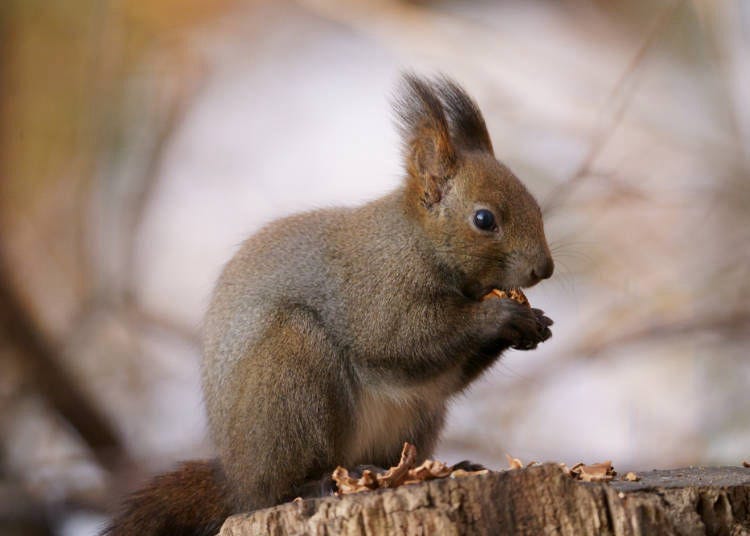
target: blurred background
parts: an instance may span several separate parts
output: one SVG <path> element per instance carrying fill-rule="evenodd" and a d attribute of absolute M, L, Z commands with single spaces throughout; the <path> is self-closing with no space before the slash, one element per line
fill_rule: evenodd
<path fill-rule="evenodd" d="M 3 0 L 0 17 L 0 534 L 95 535 L 119 495 L 179 460 L 211 456 L 199 386 L 200 324 L 215 277 L 245 236 L 276 217 L 307 208 L 364 202 L 392 189 L 401 179 L 399 147 L 388 102 L 402 69 L 446 73 L 464 84 L 483 109 L 498 155 L 525 181 L 542 205 L 557 267 L 555 276 L 527 294 L 556 321 L 553 338 L 534 352 L 513 352 L 455 403 L 436 457 L 452 463 L 465 458 L 505 468 L 505 452 L 526 461 L 612 461 L 618 470 L 678 467 L 690 464 L 738 464 L 750 454 L 750 5 L 742 0 L 503 0 L 499 1 L 299 0 L 161 0 Z"/>

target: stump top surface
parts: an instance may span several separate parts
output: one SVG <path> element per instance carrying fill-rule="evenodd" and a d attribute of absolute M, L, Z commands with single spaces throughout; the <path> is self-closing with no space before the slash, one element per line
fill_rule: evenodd
<path fill-rule="evenodd" d="M 750 469 L 738 466 L 708 467 L 696 466 L 692 467 L 664 470 L 637 471 L 636 474 L 640 477 L 639 481 L 631 482 L 620 480 L 620 476 L 610 482 L 611 486 L 619 491 L 628 492 L 645 490 L 657 488 L 710 487 L 716 487 L 723 488 L 737 486 L 750 486 Z"/>

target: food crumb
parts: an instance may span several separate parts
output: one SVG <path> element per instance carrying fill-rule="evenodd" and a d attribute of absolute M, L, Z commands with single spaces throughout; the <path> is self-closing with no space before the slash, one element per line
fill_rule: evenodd
<path fill-rule="evenodd" d="M 508 462 L 509 466 L 509 469 L 513 470 L 514 469 L 520 469 L 524 467 L 523 463 L 520 459 L 512 457 L 511 455 L 506 453 L 506 458 Z"/>
<path fill-rule="evenodd" d="M 380 473 L 369 470 L 364 470 L 359 478 L 350 475 L 346 468 L 339 466 L 333 472 L 332 477 L 337 486 L 337 496 L 386 488 L 395 488 L 404 485 L 414 484 L 430 480 L 449 477 L 456 478 L 467 476 L 488 474 L 489 470 L 467 471 L 460 469 L 454 470 L 449 466 L 442 462 L 434 460 L 425 460 L 420 466 L 416 466 L 417 452 L 415 446 L 405 442 L 399 463 L 384 472 Z"/>
<path fill-rule="evenodd" d="M 513 289 L 507 292 L 499 289 L 494 289 L 487 294 L 481 299 L 485 300 L 494 297 L 502 299 L 509 299 L 513 300 L 522 305 L 530 306 L 528 299 L 525 295 L 520 288 L 518 289 Z"/>
<path fill-rule="evenodd" d="M 611 461 L 607 461 L 603 462 L 586 465 L 580 462 L 572 467 L 570 470 L 570 474 L 576 479 L 586 482 L 604 482 L 612 480 L 617 474 L 612 465 Z"/>
<path fill-rule="evenodd" d="M 629 472 L 624 476 L 624 480 L 633 482 L 641 480 L 640 479 L 640 477 L 636 475 L 637 474 L 633 472 Z"/>

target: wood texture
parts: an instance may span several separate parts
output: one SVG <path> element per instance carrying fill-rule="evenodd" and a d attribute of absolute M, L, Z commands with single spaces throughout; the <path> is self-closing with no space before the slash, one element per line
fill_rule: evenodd
<path fill-rule="evenodd" d="M 249 514 L 231 516 L 222 527 L 220 536 L 275 535 L 424 535 L 503 534 L 526 535 L 552 534 L 565 535 L 708 535 L 750 536 L 750 469 L 740 467 L 694 468 L 638 473 L 642 480 L 635 482 L 616 480 L 609 483 L 586 483 L 575 481 L 554 464 L 547 464 L 524 469 L 439 480 L 387 490 L 289 503 Z"/>

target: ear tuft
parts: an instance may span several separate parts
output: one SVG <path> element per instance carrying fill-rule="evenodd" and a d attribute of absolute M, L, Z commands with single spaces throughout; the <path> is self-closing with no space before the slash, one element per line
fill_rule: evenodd
<path fill-rule="evenodd" d="M 449 124 L 440 98 L 434 87 L 430 82 L 411 73 L 403 74 L 401 86 L 394 102 L 394 106 L 403 140 L 406 166 L 410 179 L 420 191 L 420 196 L 427 207 L 440 201 L 456 168 L 458 159 L 456 149 L 451 140 Z"/>
<path fill-rule="evenodd" d="M 494 156 L 492 143 L 482 114 L 474 100 L 453 80 L 445 76 L 440 76 L 435 82 L 434 87 L 448 116 L 452 138 L 455 144 L 462 149 L 485 151 Z"/>

